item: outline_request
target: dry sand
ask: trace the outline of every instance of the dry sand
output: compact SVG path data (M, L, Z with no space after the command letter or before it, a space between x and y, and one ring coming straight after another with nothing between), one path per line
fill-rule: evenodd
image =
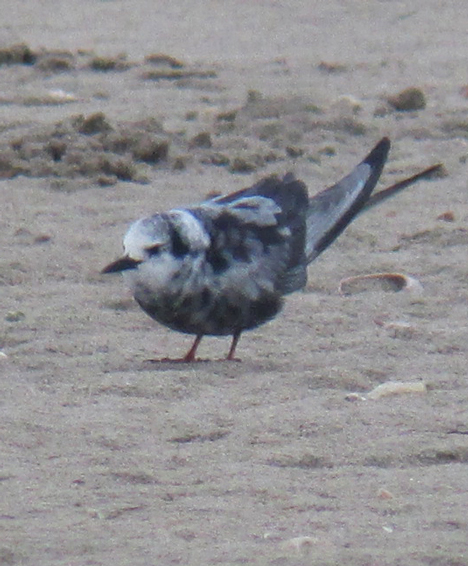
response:
M240 0L110 1L3 0L0 7L0 239L0 407L1 411L0 564L45 566L234 565L460 566L468 564L467 222L468 84L466 1L244 1ZM158 326L133 304L120 279L100 276L98 270L120 253L122 236L130 221L148 213L196 201L213 192L230 192L272 172L295 171L314 192L346 174L383 134L392 137L393 149L381 183L389 183L434 163L443 162L449 175L420 185L358 219L329 251L311 266L308 290L290 297L281 317L242 338L238 351L242 363L153 364L147 358L181 355L191 339ZM397 271L417 277L425 289L422 294L376 290L342 297L337 290L341 278L381 271ZM423 90L427 104L422 110L396 111L385 99L410 86ZM425 382L428 391L366 399L367 392L386 381ZM199 354L216 360L227 352L228 339L207 338Z

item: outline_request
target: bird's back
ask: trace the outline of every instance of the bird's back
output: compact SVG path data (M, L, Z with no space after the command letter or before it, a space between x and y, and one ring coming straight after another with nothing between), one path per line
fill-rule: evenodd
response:
M282 178L275 176L267 177L251 187L226 196L216 198L203 204L198 210L209 217L208 223L211 240L211 247L208 253L209 260L221 269L235 266L238 260L250 263L253 271L265 274L273 283L276 291L282 295L302 288L306 282L306 264L305 251L308 196L304 183L294 178L293 174L289 173Z

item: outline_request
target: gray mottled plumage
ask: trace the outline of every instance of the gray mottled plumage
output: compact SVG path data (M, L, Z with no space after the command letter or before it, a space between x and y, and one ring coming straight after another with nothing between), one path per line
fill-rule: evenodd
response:
M217 197L190 208L182 208L138 220L129 229L124 239L125 256L105 267L104 273L122 272L138 303L144 311L161 324L177 331L196 335L195 343L183 360L193 362L200 339L206 335L231 335L233 339L228 359L233 359L238 338L243 331L257 327L275 317L281 308L284 296L303 288L307 281L307 267L346 227L361 210L395 193L416 180L429 174L433 168L371 197L387 157L390 145L385 137L376 146L364 161L340 182L309 199L305 185L289 173L282 178L274 176L266 178L251 187L226 196Z

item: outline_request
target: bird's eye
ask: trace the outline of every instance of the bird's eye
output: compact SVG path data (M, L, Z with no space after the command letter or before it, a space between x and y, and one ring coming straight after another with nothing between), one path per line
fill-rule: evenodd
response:
M153 257L159 254L161 250L161 246L159 244L146 248L146 250L147 252L150 257Z

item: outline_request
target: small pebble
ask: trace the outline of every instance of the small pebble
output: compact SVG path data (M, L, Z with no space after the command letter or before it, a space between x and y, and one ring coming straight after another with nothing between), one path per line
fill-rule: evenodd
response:
M194 136L189 142L189 146L193 148L197 147L202 148L211 148L213 144L211 136L209 132L201 132Z
M426 106L426 99L424 93L420 88L414 87L410 87L393 96L388 97L387 100L394 109L398 111L411 111L424 109Z
M365 401L366 399L365 397L357 393L350 393L346 395L344 399L349 402Z
M25 314L21 311L11 311L6 314L5 319L8 322L19 322L25 319Z
M454 222L455 220L455 216L453 212L454 211L447 211L437 216L437 220L445 221L446 222Z

